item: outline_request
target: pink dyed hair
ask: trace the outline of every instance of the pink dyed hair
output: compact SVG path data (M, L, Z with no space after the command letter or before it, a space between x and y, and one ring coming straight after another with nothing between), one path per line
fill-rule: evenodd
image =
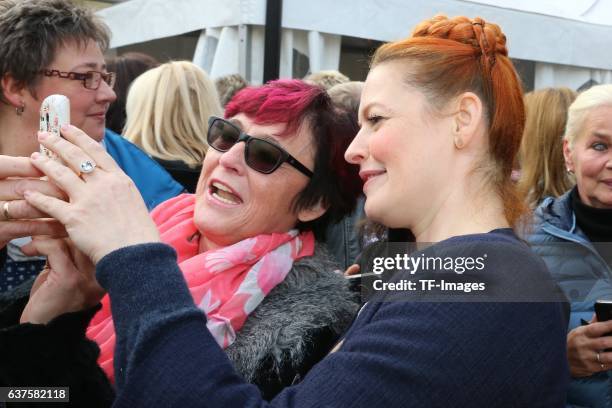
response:
M326 226L341 219L355 208L356 200L361 191L361 180L358 175L359 167L348 163L343 159L344 152L358 131L356 119L344 112L335 109L327 92L321 88L306 83L300 80L276 80L259 87L248 87L238 92L226 106L225 117L230 118L242 112L256 123L262 125L285 123L284 135L295 133L306 119L313 137L312 143L316 147L314 174L305 189L294 198L293 207L295 211L311 207L319 202L329 209L320 219L296 225L301 230L313 230L318 239L323 239Z
M257 124L263 125L281 123L285 123L287 126L284 134L291 133L297 130L305 118L314 108L314 104L319 105L318 100L325 97L325 91L321 88L308 84L300 80L276 80L259 87L247 87L238 92L227 105L225 111L225 117L230 118L240 113L244 113Z

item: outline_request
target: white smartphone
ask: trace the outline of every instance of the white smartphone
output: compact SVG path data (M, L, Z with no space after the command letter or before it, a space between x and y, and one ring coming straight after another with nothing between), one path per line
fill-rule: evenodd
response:
M40 110L40 131L45 131L61 137L60 129L62 125L70 123L70 103L68 98L63 95L56 94L46 97L43 101ZM58 159L57 155L48 149L41 145L40 146L40 153L45 155L50 158L54 159Z

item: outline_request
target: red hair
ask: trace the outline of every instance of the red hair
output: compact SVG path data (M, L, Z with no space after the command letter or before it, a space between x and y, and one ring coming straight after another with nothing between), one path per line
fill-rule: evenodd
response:
M297 130L318 99L326 97L326 92L321 88L306 83L300 80L277 80L260 87L247 87L238 92L227 105L225 111L225 117L229 118L241 113L245 114L256 123L262 125L283 123L287 125L285 133L291 133Z
M498 25L486 22L480 18L455 17L451 19L439 15L418 25L410 37L404 40L383 45L376 52L372 61L372 67L387 61L410 60L410 68L406 70L406 82L424 93L433 107L444 107L446 103L463 92L472 91L481 98L487 114L489 153L496 170L488 174L504 204L505 216L513 227L526 211L526 206L520 198L510 177L515 157L519 149L525 121L522 86L518 76L508 56L505 36Z

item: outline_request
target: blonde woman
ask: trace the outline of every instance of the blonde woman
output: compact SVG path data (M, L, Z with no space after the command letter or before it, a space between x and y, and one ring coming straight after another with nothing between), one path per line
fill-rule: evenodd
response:
M559 197L573 186L574 182L565 169L562 147L562 139L565 128L568 109L576 97L576 92L568 88L561 87L559 88L548 88L531 92L525 95L526 121L520 152L521 176L519 182L519 188L529 204L534 208L547 196Z
M144 73L134 81L128 94L126 105L127 119L123 134L126 138L139 146L151 156L191 193L195 192L195 188L200 173L202 161L208 148L206 140L208 117L213 116L220 116L222 112L215 86L204 70L189 61L171 61Z

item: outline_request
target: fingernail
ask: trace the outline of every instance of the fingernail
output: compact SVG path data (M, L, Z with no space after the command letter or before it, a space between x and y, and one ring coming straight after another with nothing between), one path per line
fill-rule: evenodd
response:
M43 140L47 138L48 137L48 133L46 132L38 132L38 138L39 140Z
M69 125L71 124L65 124L61 125L61 130L64 131L69 130L71 126Z
M30 197L32 192L29 190L25 190L23 193L24 198L28 198Z
M41 158L41 154L38 152L34 152L31 154L31 158L35 160L39 159Z

